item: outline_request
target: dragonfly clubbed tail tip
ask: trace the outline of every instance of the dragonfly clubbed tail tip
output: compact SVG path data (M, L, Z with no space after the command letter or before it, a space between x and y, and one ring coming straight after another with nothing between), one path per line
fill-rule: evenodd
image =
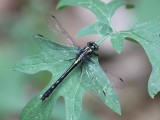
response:
M43 101L45 101L47 97L46 95L42 95L40 99Z

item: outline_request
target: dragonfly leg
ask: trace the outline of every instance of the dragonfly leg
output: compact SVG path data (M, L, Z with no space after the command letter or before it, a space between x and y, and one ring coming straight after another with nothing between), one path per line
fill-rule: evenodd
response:
M94 65L94 61L90 58L88 58L87 61L93 63Z
M94 55L99 56L98 53L94 53Z
M104 90L102 91L105 96L106 96L106 94Z
M85 62L81 62L80 67L80 72L81 70L80 75L81 76L84 63Z
M71 58L69 59L64 60L66 61L71 61L77 59L75 58Z
M83 61L81 61L80 66L80 77L82 74L83 68L84 64L85 64L89 61L85 60Z

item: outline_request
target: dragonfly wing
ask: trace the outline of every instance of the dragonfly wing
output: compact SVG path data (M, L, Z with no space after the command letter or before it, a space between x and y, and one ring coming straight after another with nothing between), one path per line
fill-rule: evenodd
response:
M120 89L125 87L125 84L123 79L109 70L107 69L105 70L104 70L113 87L115 88L119 88Z
M84 64L82 72L81 78L80 78L82 86L84 86L86 90L92 91L98 94L98 95L104 102L108 106L115 111L118 111L120 110L120 105L118 101L118 98L115 92L115 91L112 86L104 71L103 71L98 62L98 59L96 58L91 60L93 60L93 62L89 62L85 64ZM115 109L116 107L116 110Z
M63 44L69 46L73 47L77 47L80 48L76 42L65 30L59 22L55 17L56 16L50 15L48 17L48 21L50 30L51 30L58 41Z
M93 59L92 58L92 62L88 62L85 64L84 64L82 72L82 78L81 82L85 88L86 89L92 90L99 93L104 93L106 91L107 93L107 89L111 89L110 88L112 89L112 86L110 82L105 73L99 65L98 61L97 61Z
M82 67L84 67L82 73L83 77L81 82L86 89L94 91L94 92L103 93L103 89L111 86L109 81L108 81L107 77L104 77L105 74L104 74L100 76L99 72L97 71L99 71L96 65L88 62L87 64ZM85 80L86 79L88 80Z
M55 59L59 60L63 60L65 59L70 60L68 59L76 58L77 54L78 52L79 54L79 48L72 47L66 46L59 44L56 43L41 35L38 34L34 36L34 39L41 48L44 52L45 51L47 50L48 55L49 53L51 54L47 56L54 56L55 58Z

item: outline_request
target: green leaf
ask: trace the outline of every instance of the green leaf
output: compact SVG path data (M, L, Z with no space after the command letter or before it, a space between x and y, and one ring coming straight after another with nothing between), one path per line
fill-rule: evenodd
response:
M102 36L110 34L112 32L112 28L111 27L107 27L109 26L105 23L102 23L98 22L93 24L89 26L87 26L87 27L80 30L80 32L76 35L78 36L82 36L92 34L98 34Z
M61 0L58 5L57 8L61 8L65 6L79 6L84 7L88 9L93 12L96 16L97 18L96 22L80 30L77 34L77 36L81 36L93 34L97 34L101 36L100 40L98 40L97 44L99 44L105 40L105 39L103 40L101 39L108 35L114 32L115 31L112 25L111 19L117 9L121 6L125 4L126 3L122 0L114 0L107 4L100 0ZM119 53L120 53L123 46L123 40L114 40L116 39L112 40L112 44L114 49Z
M101 36L105 36L112 32L113 32L113 28L111 20L111 18L115 12L120 6L124 4L124 1L122 0L116 0L109 2L111 3L105 4L103 1L99 0L61 0L58 5L57 8L60 8L64 6L79 6L84 7L90 10L96 15L97 19L97 21L91 25L85 28L80 30L80 31L77 35L79 36L91 34L99 34Z
M61 97L56 103L56 104L53 109L52 113L52 117L50 118L53 120L65 120L65 107L64 100L63 102ZM101 118L98 118L98 116L92 114L85 110L84 109L81 113L81 115L80 120L98 120Z
M131 29L130 30L117 33L112 34L111 36L117 37L117 41L119 37L122 38L133 38L129 40L131 40L133 39L141 44L145 51L151 63L152 67L152 72L149 79L148 88L149 93L152 98L160 91L160 56L159 57L160 53L160 17L153 19L144 23L138 24L136 25Z
M120 53L123 47L123 40L124 40L123 36L117 34L116 36L111 36L111 40L113 48L115 49L117 53Z
M14 67L15 70L20 71L26 73L32 74L45 70L50 71L53 75L51 80L47 86L43 89L41 93L40 93L27 104L25 108L24 108L20 118L22 120L36 120L34 119L43 120L48 120L50 116L52 110L57 100L60 96L63 96L65 101L66 109L66 116L67 120L75 120L79 119L81 110L82 108L82 100L83 96L86 91L90 91L98 94L98 95L111 109L120 114L121 113L120 109L120 105L117 96L105 74L99 65L97 55L92 58L93 63L89 62L83 65L83 69L81 74L81 67L79 66L69 74L56 90L52 93L50 97L44 101L43 102L40 100L42 95L60 76L70 67L73 62L74 61L69 59L75 58L79 50L78 48L70 47L61 45L50 41L42 36L38 35L35 40L42 50L38 55L31 56L26 58L21 62Z

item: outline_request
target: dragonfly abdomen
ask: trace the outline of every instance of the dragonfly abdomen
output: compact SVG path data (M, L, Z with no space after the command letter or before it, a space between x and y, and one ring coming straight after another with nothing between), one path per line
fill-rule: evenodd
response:
M71 71L80 63L78 60L78 63L76 59L75 62L68 68L64 74L62 74L62 75L50 88L42 95L41 100L43 101L50 96L50 95L60 84L69 74L70 72L71 74Z
M61 78L59 78L46 92L42 95L41 100L43 101L50 96L50 95L57 86L61 83L63 79Z

